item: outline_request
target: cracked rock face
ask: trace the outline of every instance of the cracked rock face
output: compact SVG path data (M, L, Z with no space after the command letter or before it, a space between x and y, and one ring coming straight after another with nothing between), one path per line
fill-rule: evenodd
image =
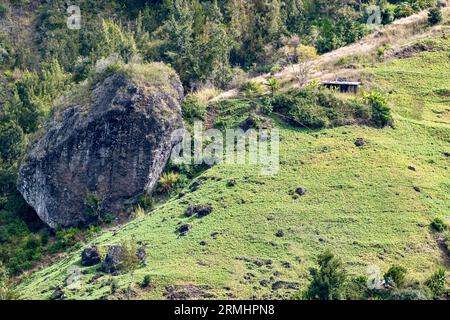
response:
M183 98L183 88L177 75L169 75L164 85L150 91L143 85L138 85L123 73L110 76L97 85L92 91L89 105L71 105L62 112L58 120L53 120L48 126L46 134L36 142L22 163L17 183L17 188L43 221L52 228L85 225L107 214L117 215L136 200L141 193L151 191L157 182L169 157L173 144L171 137L172 132L183 127L180 104Z

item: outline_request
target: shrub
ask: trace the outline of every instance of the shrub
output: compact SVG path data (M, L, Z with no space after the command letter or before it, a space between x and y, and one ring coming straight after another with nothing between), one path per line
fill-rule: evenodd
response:
M310 269L310 275L312 276L312 280L305 293L305 298L311 300L338 300L344 298L344 292L347 275L340 260L335 257L331 252L328 251L318 257L318 261L319 269L313 268Z
M134 210L132 215L134 219L138 218L141 218L145 216L145 211L139 204Z
M272 96L280 89L280 85L277 79L273 77L273 78L268 79L267 84L267 85L270 89L271 90L271 94Z
M443 18L442 12L440 8L436 7L432 8L431 8L428 13L428 21L429 25L435 25L442 22Z
M145 275L143 280L142 283L142 287L145 288L149 286L151 282L151 280L150 275Z
M182 105L182 114L184 119L192 123L196 120L205 120L206 113L207 109L207 107L206 103L201 102L197 97L192 95L188 95L185 99Z
M0 3L0 18L2 18L6 17L6 16L8 12L8 8L2 3Z
M252 97L260 95L263 93L263 84L252 80L245 82L241 89L241 92L243 92L244 96Z
M168 173L163 173L159 181L159 189L161 192L166 193L170 191L176 186L180 179L180 175L178 173L172 172L166 172Z
M127 239L123 239L121 242L121 251L120 268L121 270L133 272L136 267L137 267L139 263L139 259L137 255L136 254L137 250L137 246L135 242L132 240Z
M285 115L298 124L307 128L322 128L328 125L329 122L324 110L317 106L316 101L316 97L313 90L305 89L300 90L294 90L276 95L272 101L273 111Z
M401 18L409 16L413 14L414 14L414 10L409 3L405 2L403 2L396 7L395 12L395 17L397 18Z
M426 285L432 292L435 298L438 298L445 294L446 277L446 273L444 269L439 269L426 281Z
M9 274L6 268L0 263L0 301L3 300L16 300L19 298L17 293L15 292L14 287L11 281L10 282Z
M388 125L392 124L393 119L392 118L389 106L384 98L380 93L376 92L372 92L365 96L366 102L371 106L372 112L372 121L377 127L382 128Z
M21 156L25 149L25 136L23 131L21 127L16 123L12 121L0 123L0 159L7 163L15 161L19 157Z
M407 271L404 267L396 265L394 265L389 268L389 270L385 273L384 278L385 280L388 285L393 285L397 287L401 287L403 286L405 282L405 278Z
M438 218L434 218L431 223L430 227L436 231L441 232L446 231L448 227L442 219Z
M391 292L388 296L387 299L392 300L428 300L428 296L421 290L417 289L408 288L404 289L396 289Z

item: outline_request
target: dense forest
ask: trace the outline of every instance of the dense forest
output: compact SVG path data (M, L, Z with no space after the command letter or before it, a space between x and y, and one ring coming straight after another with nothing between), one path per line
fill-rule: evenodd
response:
M0 260L2 267L14 277L30 268L44 256L65 250L76 244L79 239L90 236L98 230L97 226L88 229L50 230L41 223L16 190L17 170L28 146L41 134L46 120L52 115L58 98L68 92L77 84L94 79L103 59L112 59L126 63L134 61L146 62L159 61L167 63L178 72L187 93L206 87L229 89L242 85L247 76L279 71L290 62L289 56L297 62L302 58L292 53L293 48L303 46L322 54L357 41L377 27L367 23L374 11L372 5L378 5L382 24L389 24L398 19L437 5L435 0L250 0L182 0L138 1L82 0L72 1L81 8L81 29L67 29L67 21L71 14L67 12L67 1L2 1L0 3L0 66ZM20 13L33 31L23 31L12 18Z

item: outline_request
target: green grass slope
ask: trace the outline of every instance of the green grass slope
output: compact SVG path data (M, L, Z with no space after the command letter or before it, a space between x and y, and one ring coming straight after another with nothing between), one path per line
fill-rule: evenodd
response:
M423 280L439 267L448 264L428 225L434 217L448 218L450 206L449 158L442 153L450 151L449 97L437 94L435 89L449 89L450 67L448 51L423 53L411 58L382 63L371 70L377 83L387 91L394 111L395 128L344 127L315 131L296 129L281 124L281 170L277 176L262 176L251 166L217 165L203 174L209 178L196 192L189 192L185 198L171 200L153 212L114 231L106 231L92 242L104 246L129 238L147 245L146 265L137 269L133 277L132 298L165 299L170 293L181 292L192 298L288 298L308 283L308 268L314 265L317 255L329 248L342 259L352 274L364 274L368 266L377 265L385 272L393 263L406 266L409 279ZM80 251L75 251L60 261L33 274L19 285L18 289L25 298L48 299L56 286L64 286L71 265L80 266ZM68 299L124 298L130 279L130 274L95 277L95 267L81 268L81 284L78 290L63 289ZM181 202L186 199L193 204L210 204L215 208L210 215L201 219L183 217L187 205ZM182 223L192 223L192 230L183 238L174 231ZM294 201L288 191L299 187L306 188L307 194ZM151 286L143 290L139 285L146 274L150 276ZM365 147L357 148L353 142L360 137L368 141ZM237 179L237 186L227 187L227 179ZM119 289L111 296L112 280ZM284 237L275 236L280 229L284 232ZM414 166L416 171L409 170L407 166ZM413 187L421 187L418 193Z

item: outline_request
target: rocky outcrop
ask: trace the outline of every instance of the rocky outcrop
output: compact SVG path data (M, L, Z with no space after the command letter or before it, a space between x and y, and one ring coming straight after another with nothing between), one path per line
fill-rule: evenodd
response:
M98 264L101 262L101 258L98 250L97 247L93 246L94 247L84 249L81 254L81 265L84 266L93 266Z
M177 75L169 68L161 64L135 66L129 71L118 72L106 78L92 89L89 102L69 105L48 126L46 134L34 145L21 166L17 184L18 189L42 220L52 228L85 225L107 214L118 214L135 201L140 194L151 191L157 182L169 157L174 142L170 140L172 131L183 127L180 104L183 97L183 88ZM135 77L133 73L142 72Z

